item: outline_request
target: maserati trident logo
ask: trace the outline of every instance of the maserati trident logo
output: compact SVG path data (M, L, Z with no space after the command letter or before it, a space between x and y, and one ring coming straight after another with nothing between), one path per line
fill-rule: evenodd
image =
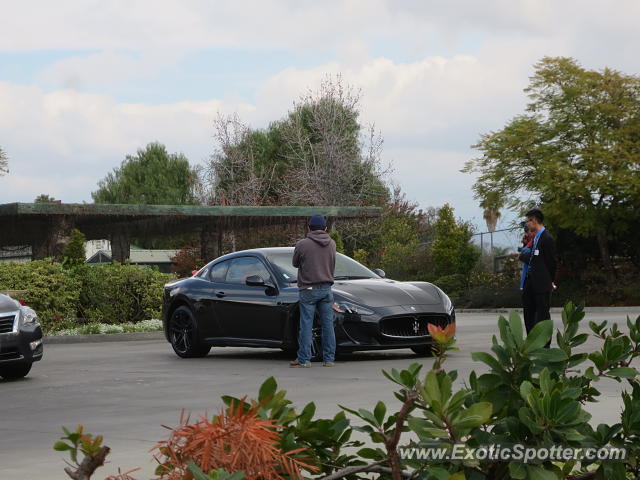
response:
M416 335L419 333L419 324L417 320L415 320L413 324L413 330Z

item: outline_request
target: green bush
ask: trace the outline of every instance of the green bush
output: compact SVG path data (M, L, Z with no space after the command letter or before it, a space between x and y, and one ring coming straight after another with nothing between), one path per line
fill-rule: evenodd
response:
M37 312L44 330L55 329L57 323L75 318L79 301L81 286L81 280L75 275L73 271L64 269L61 263L54 262L51 258L22 264L16 263L0 264L0 289L9 289L22 290L26 292L18 298L24 301Z
M80 293L80 312L85 321L112 324L119 324L127 322L137 322L152 318L160 318L162 302L163 285L175 277L171 275L162 273L152 268L144 268L123 264L116 263L98 266L85 266L77 271L82 280L82 287Z
M444 276L432 282L450 296L458 296L464 293L467 288L468 280L466 276L461 274L454 274L450 275Z
M334 231L329 232L329 236L333 239L336 244L336 248L337 252L342 253L344 253L344 242L342 236L340 232L336 230L332 230Z
M570 303L564 307L560 327L555 329L553 320L540 321L527 335L523 320L515 313L499 318L489 351L471 352L471 359L484 365L462 379L456 370L448 370L447 352L454 349L453 329L436 327L432 335L439 349L435 361L415 363L400 371L395 368L381 373L394 384L394 402L370 401L371 409L345 407L332 418L317 417L315 402L298 409L272 376L262 384L255 399L222 396L226 408L213 418L201 415L195 424L183 419L178 429L173 429L169 441L158 442L156 460L161 464L156 473L164 478L190 478L224 480L237 480L275 464L272 456L262 455L244 471L239 465L225 465L229 474L211 473L212 463L220 461L211 451L258 450L266 444L262 435L246 435L225 448L213 446L222 435L216 425L237 423L246 434L246 425L262 425L272 429L270 452L296 452L304 463L283 478L330 479L511 480L628 480L640 478L640 372L633 364L640 355L640 317L627 320L624 334L614 322L584 322L585 310ZM74 434L64 428L65 436L53 446L58 451L69 451L73 465L79 467L78 450L83 453L82 465L102 466L108 448L98 457L102 437L89 435L79 425ZM618 423L594 425L589 410L599 401L601 382L619 382L622 404ZM564 449L594 448L598 458L562 459ZM619 461L601 461L599 452L612 447L626 451ZM412 454L431 446L448 455L421 457ZM493 454L495 447L506 449L519 457ZM525 450L540 449L538 458L523 457ZM590 336L598 346L583 351ZM182 474L186 463L196 476ZM459 448L470 455L461 457Z
M64 266L70 268L76 267L84 263L86 256L86 251L85 246L86 238L82 232L77 229L73 229L70 238L63 251L62 256Z
M163 285L175 277L161 273L154 269L120 264L93 266L82 265L71 268L64 268L62 264L48 259L21 264L17 263L0 264L0 289L22 290L26 293L16 296L18 300L22 300L37 312L45 333L53 333L64 328L72 328L78 324L95 323L119 324L161 317Z
M356 249L353 253L353 258L358 262L366 266L368 266L369 262L369 253L364 249Z

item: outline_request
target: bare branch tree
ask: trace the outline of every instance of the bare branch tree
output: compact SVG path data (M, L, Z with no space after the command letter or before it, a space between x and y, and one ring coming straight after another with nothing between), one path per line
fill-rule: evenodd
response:
M259 175L256 168L256 161L253 142L251 136L251 129L240 121L237 114L229 116L218 115L214 123L214 137L218 145L218 149L214 154L207 167L201 170L202 196L209 203L217 203L223 205L260 205L265 204L272 180L272 174Z

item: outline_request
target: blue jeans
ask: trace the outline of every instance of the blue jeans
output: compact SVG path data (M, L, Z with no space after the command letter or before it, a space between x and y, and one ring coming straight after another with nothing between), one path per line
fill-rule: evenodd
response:
M333 362L335 358L336 341L333 322L334 316L332 307L334 300L330 284L325 285L313 286L313 289L303 289L299 291L300 322L298 336L298 341L299 347L297 357L297 361L301 364L306 364L310 362L312 355L311 349L312 341L312 330L315 313L317 309L319 315L322 332L322 351L323 362Z

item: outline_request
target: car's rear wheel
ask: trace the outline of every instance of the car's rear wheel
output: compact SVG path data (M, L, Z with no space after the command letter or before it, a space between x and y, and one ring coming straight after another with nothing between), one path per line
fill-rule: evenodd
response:
M0 367L0 377L2 377L6 380L13 380L25 377L30 371L33 363L19 363L17 364L9 365L5 365Z
M194 316L189 308L185 306L181 306L176 309L171 316L168 327L169 339L175 353L182 358L191 358L204 357L209 353L211 346L200 343L197 327Z
M435 346L431 344L420 346L415 347L411 347L412 351L419 356L430 357L434 355L435 355Z
M323 356L322 339L322 329L319 323L318 318L314 322L312 329L311 355L311 361L322 361Z

